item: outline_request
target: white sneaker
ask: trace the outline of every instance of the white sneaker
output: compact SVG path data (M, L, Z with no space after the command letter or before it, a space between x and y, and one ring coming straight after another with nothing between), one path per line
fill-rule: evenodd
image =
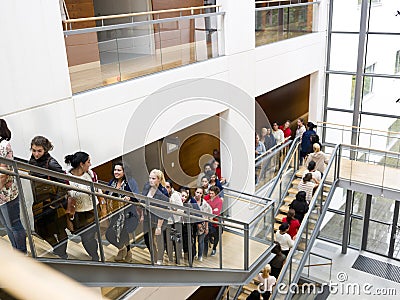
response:
M203 257L201 255L199 258L198 256L198 261L201 262L203 261Z
M163 263L163 261L161 260L157 260L156 264L158 265L162 265Z

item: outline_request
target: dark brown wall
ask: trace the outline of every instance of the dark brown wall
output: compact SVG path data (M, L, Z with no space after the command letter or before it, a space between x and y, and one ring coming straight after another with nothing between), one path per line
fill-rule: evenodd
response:
M287 120L293 121L307 113L309 109L309 98L310 76L304 77L256 98L257 103L260 105L271 123L277 121L280 125ZM256 128L265 126L265 124L256 124Z

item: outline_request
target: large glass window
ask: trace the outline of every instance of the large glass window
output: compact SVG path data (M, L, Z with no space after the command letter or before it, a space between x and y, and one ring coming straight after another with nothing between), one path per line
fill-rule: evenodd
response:
M342 0L334 0L332 7L333 12L332 25L332 31L341 31L358 32L360 25L360 18L361 12L360 7L356 1ZM344 19L347 22L343 22Z
M400 135L395 132L400 132L400 118L393 118L363 114L361 117L361 121L360 126L364 128L379 128L383 131L373 130L365 130L360 134L359 141L359 145L365 147L376 149L381 149L400 152ZM392 133L387 132L391 131Z
M389 0L381 1L373 0L370 8L369 25L369 32L399 32L399 16L396 16L396 13L399 8L399 1L395 1Z
M343 130L340 128L332 126L331 127L327 126L325 133L325 138L326 136L325 142L336 144L339 143L351 144L351 131L347 130ZM344 112L331 110L327 110L327 116L326 121L330 123L339 124L344 125L351 126L352 122L352 112Z
M362 112L377 113L382 114L395 115L399 115L400 111L399 104L395 102L400 96L400 92L399 88L400 84L400 79L368 76L365 76L364 83L364 92L370 91L369 93L364 95L362 100L361 107ZM379 124L375 124L374 128L384 130L386 131L389 125L384 127L379 126Z
M337 74L329 74L328 100L328 108L336 108L348 110L354 110L352 105L354 102L354 95L352 95L353 77L351 74L347 75ZM338 121L334 122L338 124ZM351 126L351 120L349 124Z
M359 34L350 34L336 33L332 33L331 38L331 48L330 63L329 70L338 71L356 72L357 62L358 35Z
M368 38L366 58L366 66L370 66L375 63L378 62L375 67L370 73L385 74L394 75L397 71L393 68L394 64L397 59L397 52L399 51L400 41L400 35L396 35L374 34L368 34ZM400 21L396 24L400 32Z
M400 50L399 50L397 51L396 52L395 65L394 72L395 74L400 72Z

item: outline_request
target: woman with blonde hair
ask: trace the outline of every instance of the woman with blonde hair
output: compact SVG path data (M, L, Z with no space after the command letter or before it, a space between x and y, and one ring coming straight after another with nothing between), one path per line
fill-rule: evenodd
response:
M269 299L272 291L273 286L276 284L276 277L271 275L270 276L271 271L271 267L268 263L263 270L263 271L258 274L258 278L261 283L260 290L263 299Z
M169 218L170 214L166 213L161 210L153 209L145 212L144 223L144 230L145 234L144 237L146 245L149 250L152 254L153 260L159 265L163 264L164 248L164 236L163 232L166 228L167 224L164 220ZM153 169L149 175L149 181L145 185L143 189L142 195L164 201L169 203L169 198L160 190L160 185L164 187L166 183L165 178L163 172L157 169ZM155 205L151 205L154 207L159 207L166 210L167 206ZM152 235L152 248L150 245L150 238L149 233L151 229ZM151 224L149 224L149 215L151 218Z
M320 145L318 143L314 143L313 146L313 150L314 152L308 155L306 162L306 166L307 164L308 166L309 162L314 161L316 165L315 168L316 170L321 172L322 176L325 170L325 164L329 163L328 162L328 159L324 152L323 153L320 149Z

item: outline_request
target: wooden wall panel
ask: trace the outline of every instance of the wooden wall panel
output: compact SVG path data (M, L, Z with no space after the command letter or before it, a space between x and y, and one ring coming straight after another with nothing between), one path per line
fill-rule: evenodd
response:
M184 43L194 42L194 20L186 20L188 21L165 23L161 24L154 27L154 32L160 32L161 38L156 40L156 49L174 46ZM199 6L203 6L203 0L188 0L183 2L179 0L152 0L152 11L171 9ZM191 13L190 12L174 13L164 13L159 16L159 18L167 18L178 17L181 15L188 15ZM173 39L170 35L162 34L167 31L175 31ZM158 18L155 14L154 19Z
M293 121L304 114L308 113L309 107L310 76L306 76L288 84L256 98L256 100L263 110L271 123L276 121L280 124L287 120ZM267 124L256 124L257 132L259 132L260 128L265 126ZM296 128L291 128L292 132Z
M98 46L97 33L87 33L83 34L70 36L65 37L65 41L69 67L89 63L95 62L100 60ZM70 19L89 17L94 17L94 11L93 0L65 0ZM76 29L96 26L95 21L88 22L76 23L72 25L72 29Z

